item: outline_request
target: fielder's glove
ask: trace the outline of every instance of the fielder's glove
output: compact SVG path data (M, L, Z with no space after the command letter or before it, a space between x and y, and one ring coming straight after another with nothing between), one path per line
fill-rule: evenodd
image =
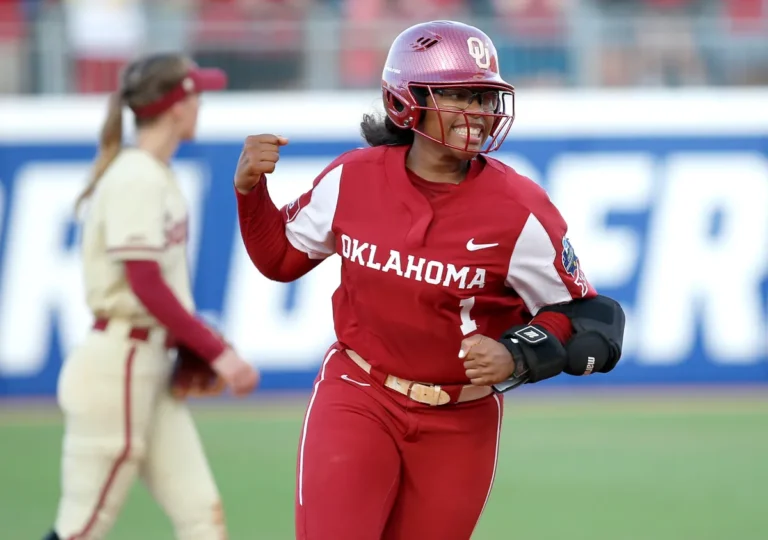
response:
M179 399L190 397L210 397L220 395L224 390L226 385L224 381L213 369L209 363L192 350L179 344L170 382L172 395Z

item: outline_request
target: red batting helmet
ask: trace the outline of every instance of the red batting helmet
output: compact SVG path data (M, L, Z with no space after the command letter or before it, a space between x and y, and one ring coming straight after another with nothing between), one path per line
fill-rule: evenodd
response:
M391 45L382 75L382 86L384 106L389 118L400 128L411 129L424 136L449 147L466 150L469 144L469 137L464 148L446 144L444 131L441 141L427 135L418 128L422 111L431 110L439 114L450 109L438 107L433 90L452 87L489 89L498 93L499 97L493 111L479 111L463 112L465 119L469 125L468 116L493 117L494 121L487 146L479 153L487 153L498 149L503 142L514 120L514 87L502 79L499 73L497 52L490 38L479 29L462 23L451 21L433 21L412 26L401 33ZM425 95L431 96L435 106L427 107ZM421 94L413 92L414 88L422 89Z

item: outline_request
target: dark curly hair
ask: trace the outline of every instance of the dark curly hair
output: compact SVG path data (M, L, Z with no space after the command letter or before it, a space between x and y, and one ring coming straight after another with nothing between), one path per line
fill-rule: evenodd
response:
M414 132L409 129L404 129L397 127L391 119L387 115L379 116L372 114L365 114L360 125L362 137L372 147L384 145L409 145L413 143L414 139Z

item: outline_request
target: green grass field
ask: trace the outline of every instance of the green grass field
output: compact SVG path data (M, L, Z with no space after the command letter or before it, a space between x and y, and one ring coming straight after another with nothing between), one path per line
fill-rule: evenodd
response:
M711 394L704 392L640 392L635 390L600 396L581 394L550 394L526 390L508 398L495 488L474 539L553 540L768 540L768 389ZM293 538L293 491L296 448L306 396L292 400L265 400L243 405L213 404L195 406L195 415L223 494L232 540L285 540ZM0 405L0 540L38 540L54 518L58 487L61 418L52 405ZM171 540L171 527L140 484L136 485L110 540Z

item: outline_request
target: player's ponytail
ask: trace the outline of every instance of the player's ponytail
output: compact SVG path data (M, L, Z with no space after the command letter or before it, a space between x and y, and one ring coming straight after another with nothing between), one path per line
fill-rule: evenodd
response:
M409 129L398 128L388 116L384 116L383 120L371 114L365 114L360 125L362 136L369 146L396 145L409 145L413 143L414 139L414 132Z
M110 96L107 115L100 134L99 151L93 166L92 175L87 185L76 201L76 212L82 204L94 191L100 179L119 153L122 147L123 135L123 100L120 92L115 92Z

